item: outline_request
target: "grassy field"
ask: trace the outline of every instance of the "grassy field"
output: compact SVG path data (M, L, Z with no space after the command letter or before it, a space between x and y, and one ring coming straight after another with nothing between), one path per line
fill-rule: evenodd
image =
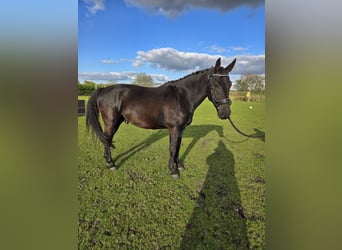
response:
M167 167L168 159L168 130L146 130L137 128L130 124L122 124L114 139L116 149L112 150L113 158L120 167L115 173L105 167L102 144L94 142L91 136L85 132L85 116L78 116L78 152L79 174L78 192L79 208L79 249L265 249L265 168L264 139L246 139L233 130L228 121L219 120L212 104L206 100L195 112L193 122L184 132L180 156L187 168L181 172L181 178L176 180L171 178ZM264 133L264 102L253 102L249 103L235 101L232 105L232 118L240 129L247 133ZM253 108L249 109L250 104Z

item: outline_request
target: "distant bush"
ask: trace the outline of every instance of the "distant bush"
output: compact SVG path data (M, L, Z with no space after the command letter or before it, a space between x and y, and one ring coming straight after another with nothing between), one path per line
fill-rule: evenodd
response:
M230 91L230 98L233 100L243 101L247 101L246 92L247 91ZM250 99L248 100L253 101L265 101L265 95L264 91L259 93L251 92Z
M84 83L86 84L78 84L78 96L89 96L95 91L96 87L96 86L92 84L88 84Z
M96 84L96 88L102 88L114 85L117 83L114 82L111 82L107 83L102 83Z

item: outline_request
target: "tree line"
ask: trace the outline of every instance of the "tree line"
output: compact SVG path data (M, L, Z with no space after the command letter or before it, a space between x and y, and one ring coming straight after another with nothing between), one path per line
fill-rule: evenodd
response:
M111 82L104 84L105 83L99 84L94 83L96 82L89 81L85 81L81 84L79 80L78 82L78 95L81 96L90 96L97 88L101 88L112 85L117 84L115 81ZM137 74L132 84L134 84L147 87L153 87L155 83L154 84L153 78L145 73L141 73Z
M237 80L236 79L236 84L233 86L235 87L237 91L243 91L247 92L248 91L256 93L260 93L265 91L265 77L263 76L252 74L246 74L241 77L241 79Z
M234 86L237 91L247 92L251 92L260 95L265 95L265 77L263 76L252 74L242 75L241 79L237 80ZM97 88L102 88L111 85L116 84L116 82L111 82L104 84L97 84L91 81L86 81L82 84L78 80L78 96L88 96L92 94ZM132 84L148 87L153 87L155 84L152 77L145 73L140 73L136 75L136 76Z
M234 86L237 91L236 95L239 96L238 99L246 101L260 101L265 99L265 77L263 76L252 74L246 74L241 77L241 79L237 80L235 85Z

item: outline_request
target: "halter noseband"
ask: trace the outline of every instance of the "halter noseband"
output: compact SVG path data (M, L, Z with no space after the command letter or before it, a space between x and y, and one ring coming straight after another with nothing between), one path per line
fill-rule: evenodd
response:
M222 99L218 100L215 97L211 91L210 94L211 92L211 96L216 107L219 108L217 107L224 104L228 104L231 105L232 103L231 99L227 98ZM212 84L212 81L210 81L211 77L215 76L220 77L228 77L228 75L220 74L211 74L209 75L208 76L208 86L209 88Z

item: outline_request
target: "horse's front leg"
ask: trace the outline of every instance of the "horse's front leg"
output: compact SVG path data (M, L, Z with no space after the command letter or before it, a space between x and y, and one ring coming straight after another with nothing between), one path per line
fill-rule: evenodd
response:
M168 165L170 172L171 170L171 176L174 178L178 178L180 177L178 168L177 163L178 163L178 159L179 147L178 148L179 137L182 131L180 128L174 127L176 128L169 128L169 142L170 140L169 147L170 154L169 165Z
M181 147L182 138L184 130L185 129L182 129L178 137L177 147L176 152L175 158L178 170L183 170L185 169L184 164L180 161L179 156L180 147Z

